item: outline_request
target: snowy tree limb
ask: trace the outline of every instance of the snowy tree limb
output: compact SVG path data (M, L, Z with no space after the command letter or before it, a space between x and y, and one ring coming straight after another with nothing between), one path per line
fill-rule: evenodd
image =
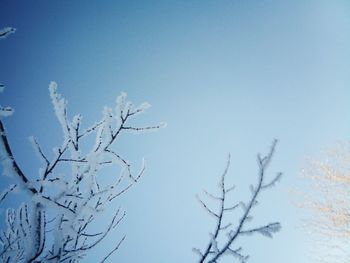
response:
M273 156L277 142L277 140L274 140L269 152L266 156L262 157L259 154L257 159L259 168L258 177L258 182L256 186L251 186L250 188L252 195L247 204L241 202L237 204L226 207L226 194L234 189L232 188L226 188L225 184L225 180L230 164L230 157L229 157L223 174L220 183L220 191L221 195L219 197L215 195L205 192L209 197L215 200L218 200L220 204L219 209L217 213L209 209L207 205L201 200L202 205L205 209L216 217L216 223L212 237L203 253L198 249L195 249L196 253L200 256L199 263L207 262L212 263L217 262L224 255L231 255L237 258L241 262L246 262L249 256L244 256L241 252L241 248L237 249L232 248L233 243L237 240L239 236L250 234L258 233L272 238L272 234L278 232L282 226L278 222L267 224L267 225L250 229L244 229L245 225L251 218L251 212L253 208L257 203L257 199L261 191L274 185L281 178L281 173L278 174L273 180L268 183L264 182L266 170ZM243 209L243 214L236 224L234 228L231 227L235 224L230 222L224 226L222 226L223 219L227 212L235 209L240 205ZM227 241L220 247L218 245L219 236L221 236L226 233ZM234 230L229 230L231 228Z
M29 179L21 169L12 152L2 120L0 120L0 152L1 162L7 175L16 180L16 184L9 187L0 197L1 203L16 187L30 195L31 201L15 209L8 210L7 217L7 229L0 234L0 260L7 262L78 262L85 257L87 253L101 242L125 217L125 211L121 216L118 208L105 230L92 232L92 224L116 198L126 193L141 177L146 169L143 162L139 172L134 174L131 164L119 153L113 149L113 145L121 134L129 131L136 132L158 129L163 125L152 125L139 128L129 123L129 119L145 111L150 106L146 102L137 107L126 101L126 93L118 97L115 111L107 107L103 111L102 119L90 127L81 132L82 118L78 113L70 120L66 101L57 91L57 83L51 82L49 89L55 113L63 133L63 141L60 147L54 149L53 157L46 154L36 138L32 137L31 142L41 161L42 166L39 170L39 178ZM105 164L114 165L121 171L119 177L110 179L108 183L101 179L101 169ZM107 260L120 246L124 240L125 235L103 260ZM93 147L87 147L86 140L89 136L95 136L95 142ZM31 247L26 245L31 240ZM91 150L81 150L88 148Z

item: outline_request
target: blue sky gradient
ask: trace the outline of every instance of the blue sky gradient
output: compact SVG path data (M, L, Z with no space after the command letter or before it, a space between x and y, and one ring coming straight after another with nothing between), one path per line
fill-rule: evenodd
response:
M313 244L301 226L302 212L293 205L294 196L290 192L295 188L306 189L299 172L306 157L317 155L325 146L349 139L350 129L350 47L350 1L238 1L33 1L1 0L0 5L0 27L9 26L17 28L17 33L0 42L0 80L8 87L1 96L1 103L15 107L15 115L5 120L15 156L26 172L35 175L39 164L27 140L28 136L35 135L48 151L61 142L62 136L53 112L48 93L48 85L51 80L58 81L59 91L67 98L70 114L81 113L87 126L98 119L104 105L113 105L121 90L127 92L129 99L136 103L148 101L153 107L139 119L139 123L168 122L167 128L154 133L126 136L117 146L137 169L142 157L146 159L147 169L145 178L119 202L128 212L126 221L100 248L87 258L85 262L94 262L126 232L128 238L112 260L125 263L156 262L164 263L196 262L192 247L203 248L209 238L208 232L214 227L214 222L200 206L194 196L204 188L214 189L224 167L227 153L232 152L232 162L228 181L237 185L237 198L246 198L249 184L257 181L256 152L267 152L274 137L280 140L270 171L271 179L275 172L281 171L285 174L279 186L263 194L255 219L258 224L279 220L284 228L272 239L256 236L241 241L245 251L251 255L250 263L267 262L306 263ZM232 262L229 257L221 262Z

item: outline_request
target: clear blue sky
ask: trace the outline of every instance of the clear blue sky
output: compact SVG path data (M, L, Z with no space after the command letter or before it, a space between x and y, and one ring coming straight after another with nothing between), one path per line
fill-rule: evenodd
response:
M126 263L153 262L167 263L196 262L192 247L203 248L214 223L194 198L203 188L214 189L224 167L227 153L232 153L232 165L228 180L236 184L243 198L250 182L256 181L256 152L267 152L273 137L280 140L271 168L270 176L279 171L284 171L284 177L280 185L263 196L254 222L261 223L279 220L284 228L272 240L262 237L250 237L242 241L245 249L251 256L250 263L274 262L297 263L311 262L306 256L313 245L300 227L301 212L293 206L293 196L289 193L294 187L305 187L299 174L305 158L316 154L326 146L338 141L347 140L350 135L350 1L311 1L268 1L25 1L1 0L0 5L0 27L11 26L17 28L17 33L0 42L0 80L9 87L1 96L1 104L10 105L16 109L15 115L5 121L15 154L27 173L36 173L37 163L27 139L31 135L35 135L48 149L60 143L61 137L48 94L48 85L51 80L57 81L61 92L68 99L70 113L81 112L87 124L96 121L104 105L113 105L118 94L124 90L135 103L147 101L154 106L139 121L150 122L167 121L168 127L156 133L128 136L119 146L136 168L142 156L147 160L147 173L140 183L120 201L128 213L126 221L86 262L95 262L111 244L127 232L127 239L113 260Z

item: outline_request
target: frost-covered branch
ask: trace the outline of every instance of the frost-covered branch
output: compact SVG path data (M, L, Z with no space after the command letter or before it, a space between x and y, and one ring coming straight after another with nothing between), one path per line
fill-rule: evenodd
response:
M17 163L13 155L4 127L2 120L0 120L0 157L4 171L4 174L10 176L14 175L18 180L19 178L19 184L24 185L28 183L29 181L27 177L26 177ZM38 193L37 192L36 188L31 187L27 187L28 190L34 194Z
M7 27L0 29L0 39L8 37L8 35L9 35L15 32L17 30L14 28L10 27Z
M8 194L12 192L17 186L18 185L11 185L1 193L0 198L0 204L8 195Z
M258 181L256 186L250 186L251 196L247 203L241 202L232 205L227 204L227 194L232 191L235 187L227 188L225 184L226 177L230 164L230 155L229 157L223 174L221 178L219 186L220 190L220 197L205 191L206 196L219 203L219 207L217 212L212 209L203 201L199 199L200 202L206 211L216 219L216 223L213 234L211 234L211 238L203 252L198 249L194 249L194 252L198 254L200 263L207 262L213 263L218 261L223 255L230 255L242 262L246 262L249 256L246 256L241 253L242 248L233 248L236 241L240 236L258 233L271 238L273 234L279 231L281 227L280 223L276 222L252 228L248 228L246 225L252 218L251 214L253 209L257 204L258 197L262 190L272 187L281 178L281 173L278 173L277 176L267 183L265 181L265 176L266 170L273 156L277 142L275 139L267 156L262 157L258 154L258 164L259 168L258 177ZM223 224L224 217L227 218L226 214L239 207L242 207L243 212L237 223L230 222L224 225ZM226 237L226 241L222 242L224 237Z
M7 262L77 262L86 256L87 252L102 242L109 233L117 227L126 214L119 208L104 229L96 230L96 221L107 209L113 209L112 202L125 193L141 178L145 170L143 160L140 170L135 173L133 167L125 157L112 147L122 134L130 131L134 133L149 130L155 130L164 126L163 124L141 127L136 127L130 122L132 118L146 110L150 104L144 103L136 107L126 100L126 94L122 93L118 98L114 109L105 106L101 119L91 126L82 131L82 117L78 114L70 118L67 109L67 102L57 91L57 85L54 81L50 83L49 90L55 113L63 133L63 141L59 147L54 148L53 154L48 154L36 138L32 137L30 139L38 157L41 161L38 177L27 176L20 167L13 154L10 145L2 120L0 118L0 155L4 173L14 179L15 183L7 188L0 196L0 203L15 190L29 195L31 201L23 204L17 209L8 209L6 218L7 228L0 232L0 261ZM116 166L117 176L106 176L102 169L107 165ZM119 247L125 238L125 235L113 249L102 261L106 261ZM94 142L91 146L91 137L94 137Z

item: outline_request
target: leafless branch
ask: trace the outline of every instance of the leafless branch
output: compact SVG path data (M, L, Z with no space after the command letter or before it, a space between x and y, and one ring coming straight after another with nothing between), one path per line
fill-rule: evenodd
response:
M223 219L226 214L226 212L231 211L239 207L239 204L232 205L227 207L226 204L226 194L233 190L233 188L226 188L225 183L226 176L230 163L230 157L229 157L223 174L220 183L220 190L221 196L219 197L205 192L209 197L220 201L219 213L212 212L202 200L201 202L204 208L215 215L216 219L216 223L212 237L203 253L199 250L195 251L200 257L199 262L201 263L206 262L213 263L218 261L224 254L229 254L237 258L242 262L245 262L248 258L248 256L244 256L241 252L241 248L237 249L233 249L232 246L235 240L237 240L239 236L249 234L259 233L272 238L272 234L280 230L280 223L271 223L264 226L245 230L245 225L251 218L251 212L253 208L257 203L258 196L263 189L274 185L279 179L281 175L280 173L270 182L266 184L264 183L266 169L272 159L277 141L274 140L269 152L266 156L262 157L258 154L258 163L259 169L258 178L258 182L255 187L251 186L252 195L247 204L240 202L240 205L243 209L243 213L235 227L232 228L233 222L227 224L222 226ZM218 237L226 235L227 241L220 247L218 247ZM231 228L235 230L228 230Z

